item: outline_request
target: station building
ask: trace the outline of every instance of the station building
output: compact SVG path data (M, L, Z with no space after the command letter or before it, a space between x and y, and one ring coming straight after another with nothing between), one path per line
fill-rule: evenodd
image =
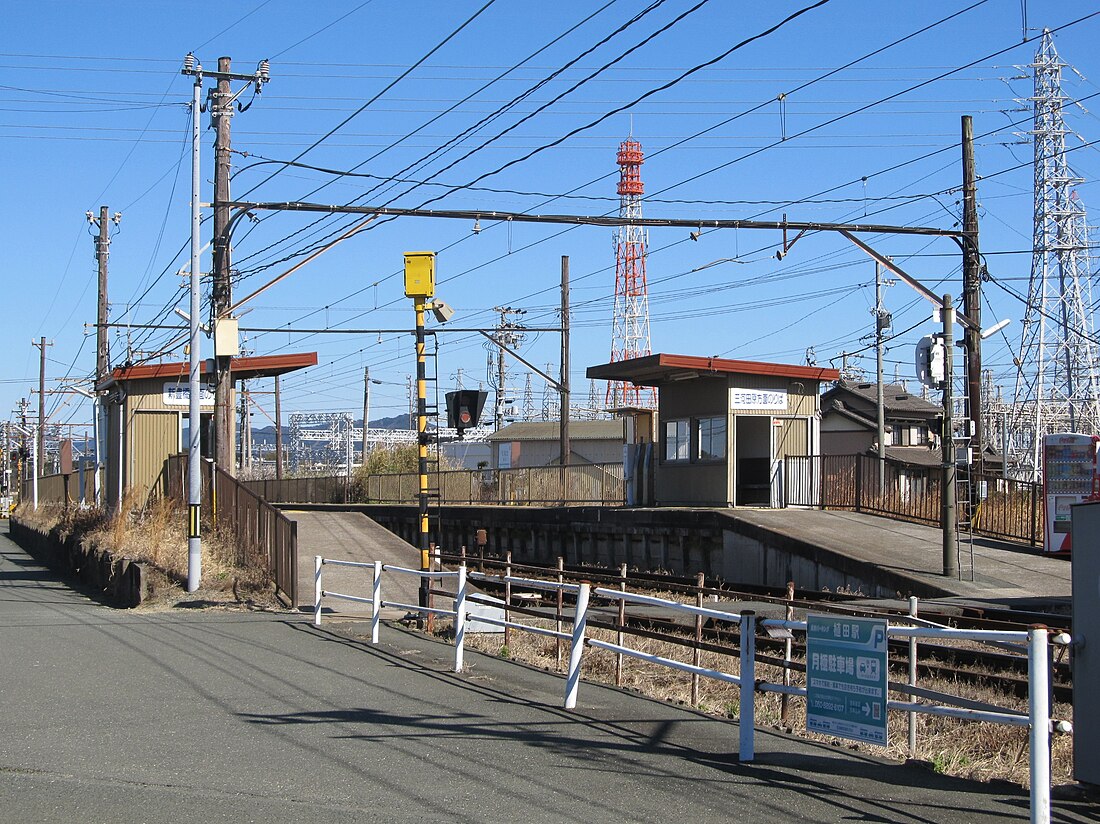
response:
M839 372L832 368L667 354L657 354L588 367L587 378L621 381L658 388L657 437L652 461L654 482L650 503L660 506L780 506L782 498L782 462L784 457L821 454L821 384L839 379Z
M104 504L113 510L130 490L142 496L165 491L165 461L170 456L185 451L190 439L188 362L174 362L117 367L96 389L105 393L106 440ZM316 352L267 356L231 358L232 381L272 377L317 364ZM214 388L206 376L212 374L205 360L201 366L201 416L203 457L212 458L213 435ZM236 438L231 428L230 439ZM235 390L231 402L235 406Z

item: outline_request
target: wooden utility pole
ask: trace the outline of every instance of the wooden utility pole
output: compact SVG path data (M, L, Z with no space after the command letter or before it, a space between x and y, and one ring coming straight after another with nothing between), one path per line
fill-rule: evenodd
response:
M981 262L979 249L976 182L972 121L971 116L962 116L963 219L963 312L972 323L965 326L963 334L966 363L966 408L973 430L972 442L975 446L977 467L980 472L984 453L985 437L982 424L981 371Z
M211 325L215 338L215 402L214 419L215 463L225 471L234 474L233 446L232 434L233 422L231 355L217 351L217 324L232 304L230 239L227 234L231 210L226 204L230 201L231 139L232 96L230 83L231 61L230 57L220 57L218 61L217 88L212 94L211 107L212 121L216 130L215 149L213 232L213 272L211 310Z

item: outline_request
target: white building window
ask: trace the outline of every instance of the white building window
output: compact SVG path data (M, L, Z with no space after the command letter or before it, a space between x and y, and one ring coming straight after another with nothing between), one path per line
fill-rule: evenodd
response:
M726 417L714 417L701 418L697 419L698 447L697 459L701 461L710 461L725 459L727 442L726 431Z
M497 465L499 469L509 469L512 465L512 442L503 442L498 444L498 461Z
M690 429L688 420L674 420L665 422L665 461L688 461L690 457Z

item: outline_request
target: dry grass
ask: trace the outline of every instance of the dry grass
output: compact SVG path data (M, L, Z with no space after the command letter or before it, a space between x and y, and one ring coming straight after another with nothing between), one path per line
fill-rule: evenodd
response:
M827 742L875 755L903 760L911 757L944 774L984 781L1003 779L1025 786L1028 782L1028 729L988 723L969 722L926 715L917 715L917 747L913 755L908 752L907 713L891 712L888 723L890 745L884 749L805 731L805 699L791 696L785 718L781 715L781 695L756 694L756 725L790 731L812 740ZM621 686L652 698L692 706L692 675L623 656ZM552 671L564 672L564 665L559 665L556 640L513 630L506 648L501 634L467 634L470 647L489 654L506 657ZM1001 694L992 687L927 678L918 682L921 687L1026 712L1027 700ZM697 710L735 719L739 712L739 687L713 679L699 677ZM614 685L617 655L605 650L586 649L582 673L586 680ZM690 663L693 651L678 644L627 635L625 645L650 654ZM1072 783L1072 737L1054 736L1052 776L1054 783ZM730 655L702 652L700 666L738 675L739 659L737 649ZM755 677L775 683L782 682L782 669L758 663ZM588 636L615 643L615 632L591 629ZM1072 711L1068 705L1054 704L1051 714L1057 718L1070 718ZM791 673L794 685L805 686L802 673ZM569 642L562 642L562 662L567 661ZM890 695L896 699L909 700L905 695ZM540 624L552 628L552 621Z
M108 516L97 510L42 506L36 511L28 507L16 511L19 519L46 532L58 526L63 538L74 532L95 546L125 557L145 562L151 567L149 599L142 608L162 608L183 604L217 606L244 606L256 608L280 608L264 559L239 547L230 530L218 527L204 528L202 538L202 587L196 592L187 594L185 587L188 571L188 544L186 534L186 510L183 505L165 497L148 498L144 490L129 490L117 515Z

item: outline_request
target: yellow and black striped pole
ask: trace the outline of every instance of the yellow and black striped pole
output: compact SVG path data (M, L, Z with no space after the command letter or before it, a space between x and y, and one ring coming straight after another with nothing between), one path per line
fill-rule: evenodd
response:
M422 572L429 571L428 478L427 472L429 436L427 432L426 381L426 345L425 314L429 300L434 296L435 274L435 252L406 252L404 256L405 294L414 300L417 367L417 414L419 490L418 499L419 531L419 546ZM429 608L430 580L425 576L420 579L419 606ZM417 623L422 627L426 613L422 612Z
M417 391L418 475L419 484L418 503L419 527L419 547L421 559L421 571L430 570L429 545L428 498L428 444L426 400L426 362L425 301L418 296L414 301L416 319ZM429 607L430 583L428 577L420 577L419 606ZM422 612L421 621L425 618Z

